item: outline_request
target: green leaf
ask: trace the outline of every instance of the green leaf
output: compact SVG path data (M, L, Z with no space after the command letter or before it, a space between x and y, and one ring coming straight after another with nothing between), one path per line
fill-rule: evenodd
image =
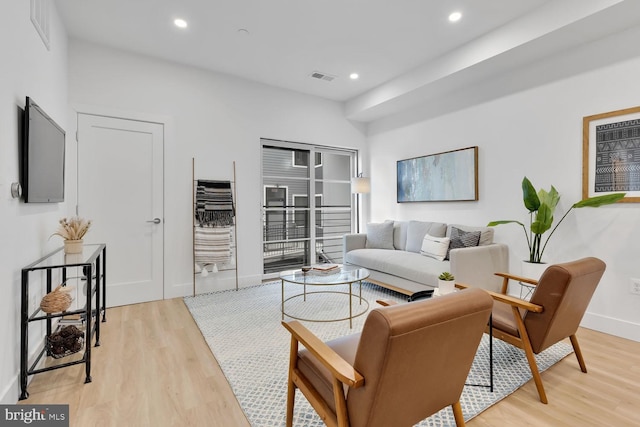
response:
M606 195L588 198L578 202L573 205L574 208L591 207L597 207L605 205L612 204L617 202L625 197L626 193L615 193Z
M551 228L554 219L553 214L553 210L546 204L541 204L538 210L535 221L531 225L531 231L535 234L542 234Z
M487 224L488 227L495 226L499 225L512 223L516 223L524 227L524 224L518 221L512 220L502 220L498 221L493 221Z
M557 205L560 199L560 195L552 185L550 191L548 192L542 189L538 192L538 196L541 204L546 204L550 208L552 213L554 212Z
M540 205L540 201L537 194L535 189L527 177L524 177L522 183L523 197L523 201L525 206L529 212L533 212L537 211Z

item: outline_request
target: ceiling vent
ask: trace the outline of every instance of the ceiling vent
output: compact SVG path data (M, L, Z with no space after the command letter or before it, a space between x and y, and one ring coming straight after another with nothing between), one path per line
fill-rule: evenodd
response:
M31 0L30 4L31 20L47 49L50 50L50 36L49 17L50 13L49 8L49 0Z
M335 75L331 75L329 74L316 71L314 71L310 76L313 78L330 82L334 80L336 77Z

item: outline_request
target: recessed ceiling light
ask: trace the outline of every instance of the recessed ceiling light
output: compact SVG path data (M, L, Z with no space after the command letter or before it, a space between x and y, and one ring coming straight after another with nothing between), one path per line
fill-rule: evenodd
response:
M359 78L359 77L358 73L351 73L349 77L351 78L349 79L355 80Z
M182 28L187 28L188 25L187 22L183 19L178 18L174 20L174 23L177 27Z
M462 16L463 15L459 12L454 12L450 14L448 19L449 19L450 22L456 22L460 20Z

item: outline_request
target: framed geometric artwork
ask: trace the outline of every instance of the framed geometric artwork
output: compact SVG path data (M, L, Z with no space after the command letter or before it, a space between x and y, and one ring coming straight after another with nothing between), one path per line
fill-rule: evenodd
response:
M478 200L478 146L466 148L397 161L397 203L412 202L473 201Z
M626 196L619 202L640 202L640 107L636 107L583 117L583 186L582 197L585 198L619 192L626 192Z

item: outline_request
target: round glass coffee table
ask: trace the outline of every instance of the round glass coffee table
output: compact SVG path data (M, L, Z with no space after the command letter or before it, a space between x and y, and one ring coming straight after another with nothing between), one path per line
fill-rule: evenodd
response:
M364 268L352 266L339 266L334 269L329 271L319 271L312 269L303 272L301 269L285 271L280 274L282 293L281 311L283 321L285 316L299 320L315 322L328 322L348 320L351 329L353 318L363 315L368 311L369 305L368 301L362 297L362 281L369 277L369 271ZM286 310L286 303L294 300L301 299L307 303L307 296L313 294L338 294L348 296L349 310L349 315L345 317L334 318L328 319L306 318L292 314ZM285 283L295 284L302 287L302 292L286 297L285 294ZM348 291L334 290L326 290L326 287L337 286L340 285L348 285ZM353 298L359 298L359 305L363 308L354 313L353 306ZM359 283L359 295L353 295L353 283ZM323 290L308 291L306 286L317 287L325 287Z

